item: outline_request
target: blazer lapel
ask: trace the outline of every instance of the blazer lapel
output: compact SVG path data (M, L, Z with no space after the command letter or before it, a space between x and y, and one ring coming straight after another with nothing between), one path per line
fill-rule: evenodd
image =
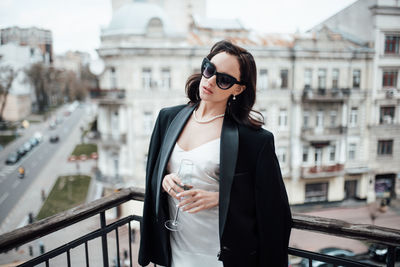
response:
M220 177L219 212L219 233L221 239L224 228L228 211L229 205L231 188L235 171L236 164L238 151L239 139L238 129L236 123L232 121L229 117L225 117L224 121L221 135L220 154Z
M161 147L160 158L160 162L157 175L157 179L156 202L156 217L158 218L159 211L160 207L161 185L169 158L178 137L186 123L188 119L197 105L192 106L188 105L179 112L172 121L167 130L163 143Z

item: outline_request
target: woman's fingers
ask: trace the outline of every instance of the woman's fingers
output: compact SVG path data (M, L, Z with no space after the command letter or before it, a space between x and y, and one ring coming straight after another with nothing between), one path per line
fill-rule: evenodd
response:
M179 200L179 197L177 197L177 194L184 191L183 190L178 184L181 184L181 180L175 175L177 174L169 174L164 177L162 185L164 190L170 195L178 200Z
M183 207L183 211L186 211L190 213L195 213L207 209L212 208L218 205L219 197L219 192L210 192L197 189L192 190L188 190L176 195L183 200L179 203L178 207Z

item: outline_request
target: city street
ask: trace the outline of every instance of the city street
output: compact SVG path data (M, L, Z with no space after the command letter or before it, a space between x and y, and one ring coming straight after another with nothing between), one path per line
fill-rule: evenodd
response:
M63 161L67 158L74 148L77 141L75 136L73 142L69 141L73 129L77 129L80 133L79 127L84 118L78 109L68 117L63 116L64 120L53 130L48 129L48 122L44 122L39 124L34 124L24 132L22 136L0 153L0 197L0 234L12 230L17 226L19 226L27 220L29 212L35 214L38 204L41 203L41 189L47 193L51 188L47 185L51 185L58 176L42 173L59 154L63 155ZM36 131L40 131L43 135L42 141L14 165L5 165L4 161L10 151L14 151L33 135ZM26 174L23 179L18 178L17 172L18 166L24 166ZM49 139L51 135L59 135L60 142L50 144ZM20 200L34 193L40 197L25 202ZM35 204L35 209L31 210L28 208L32 200ZM58 114L62 115L65 107L58 109ZM18 216L15 218L11 215L17 211ZM56 168L59 165L55 164Z
M46 122L40 124L39 128L35 125L36 130L40 130L43 135L42 141L30 151L19 161L13 165L5 165L4 160L7 156L6 151L2 151L2 159L0 163L0 193L1 197L0 202L0 224L2 223L17 202L34 181L39 178L46 179L43 177L39 177L41 170L46 166L48 162L60 148L65 138L67 138L70 133L69 129L73 128L80 120L79 112L76 112L69 117L66 117L62 124L60 124L55 130L48 130L46 126ZM15 143L11 144L9 149L15 150L30 138L33 136L32 130L25 132L23 137L19 138ZM17 170L19 166L23 166L25 169L25 175L23 179L19 179ZM49 139L51 135L58 135L60 139L60 142L50 144ZM35 190L41 190L39 187Z

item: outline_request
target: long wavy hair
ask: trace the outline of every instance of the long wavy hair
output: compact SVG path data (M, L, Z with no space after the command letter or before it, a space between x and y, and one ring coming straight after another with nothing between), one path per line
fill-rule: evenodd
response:
M244 81L246 88L242 93L236 96L236 100L234 100L232 95L229 97L227 105L226 114L239 124L240 124L254 128L260 128L264 123L264 119L261 113L252 109L256 99L256 89L257 71L255 61L252 55L246 50L226 40L215 43L207 57L210 61L218 53L225 52L236 57L240 66L240 81ZM199 89L200 81L202 77L201 73L197 73L190 76L187 81L185 88L187 96L190 99L189 104L195 104L199 103L201 99L199 93ZM254 114L258 114L255 118Z

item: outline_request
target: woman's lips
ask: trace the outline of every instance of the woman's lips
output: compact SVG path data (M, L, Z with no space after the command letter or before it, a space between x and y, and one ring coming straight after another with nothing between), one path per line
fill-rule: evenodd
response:
M203 91L205 94L209 94L210 95L214 93L210 90L204 87L202 87Z

